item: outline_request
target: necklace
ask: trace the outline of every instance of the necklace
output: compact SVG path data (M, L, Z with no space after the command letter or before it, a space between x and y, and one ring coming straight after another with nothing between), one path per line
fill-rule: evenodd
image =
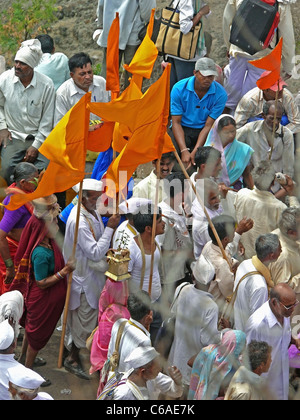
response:
M52 249L52 245L48 242L49 243L45 243L43 240L39 245L46 248L51 249Z

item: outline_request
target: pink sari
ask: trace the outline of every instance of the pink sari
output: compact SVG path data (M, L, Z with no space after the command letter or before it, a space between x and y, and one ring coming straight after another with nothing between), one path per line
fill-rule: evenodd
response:
M105 286L101 294L99 302L98 328L94 335L91 349L90 360L91 363L90 374L98 370L100 371L107 359L108 348L110 340L112 327L115 322L120 318L125 318L129 319L130 315L126 305L127 305L128 291L128 281L120 282L116 282L107 277Z

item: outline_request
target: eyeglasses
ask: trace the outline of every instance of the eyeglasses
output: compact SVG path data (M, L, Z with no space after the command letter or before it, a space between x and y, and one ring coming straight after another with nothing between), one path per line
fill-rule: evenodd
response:
M287 306L283 305L283 304L282 302L278 300L281 305L287 310L289 310L295 307L299 304L299 302L297 299L296 302L294 304Z

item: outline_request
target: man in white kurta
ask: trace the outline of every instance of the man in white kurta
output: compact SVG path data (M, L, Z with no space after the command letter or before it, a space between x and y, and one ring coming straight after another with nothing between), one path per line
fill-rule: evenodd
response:
M189 387L192 368L187 363L191 357L199 353L201 349L209 344L220 342L221 333L218 329L218 307L211 294L207 292L210 283L214 277L215 271L211 263L201 255L193 269L193 272L196 280L195 285L187 285L181 291L177 301L174 340L170 352L168 360L168 364L177 366L181 372L183 377L183 384Z
M80 215L77 244L76 249L76 268L73 273L67 326L70 330L70 335L66 335L66 346L71 347L71 356L65 360L65 368L68 363L72 365L76 361L79 365L79 349L85 348L86 340L96 326L97 322L98 307L100 295L105 283L105 272L107 268L105 256L110 247L111 239L115 228L118 224L119 220L119 216L111 216L105 229L100 215L96 209L96 203L95 199L100 197L103 185L102 182L90 179L85 179L83 183L83 193L84 195L80 211ZM72 252L75 232L77 211L77 204L72 210L67 222L63 249L64 258L68 261ZM69 366L69 370L72 370L72 366Z
M290 318L284 318L283 325L281 325L270 308L270 302L267 301L251 316L247 323L246 329L247 341L249 344L252 340L261 341L266 341L272 348L272 362L268 373L261 376L266 375L270 392L274 393L275 398L279 400L288 400L289 378L289 363L288 350L291 340L291 335Z

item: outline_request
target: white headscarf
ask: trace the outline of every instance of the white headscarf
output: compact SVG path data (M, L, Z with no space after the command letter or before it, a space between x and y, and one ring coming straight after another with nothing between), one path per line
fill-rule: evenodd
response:
M22 42L21 46L17 53L15 57L15 61L19 61L26 64L32 68L33 68L37 67L41 59L43 54L40 41L37 39L33 39Z

